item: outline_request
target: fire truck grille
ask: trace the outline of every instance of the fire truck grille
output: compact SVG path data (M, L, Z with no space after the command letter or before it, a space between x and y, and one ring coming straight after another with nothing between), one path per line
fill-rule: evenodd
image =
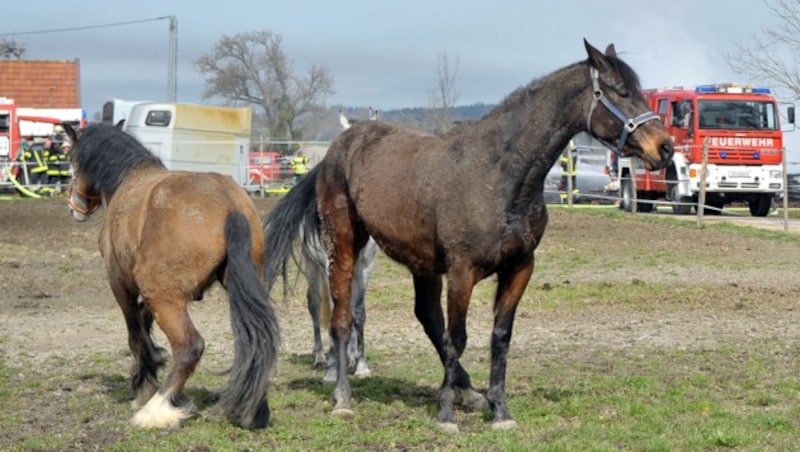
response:
M710 148L708 158L710 162L719 163L721 162L726 163L751 163L758 162L759 158L756 158L756 154L760 154L760 150L746 149L728 149Z

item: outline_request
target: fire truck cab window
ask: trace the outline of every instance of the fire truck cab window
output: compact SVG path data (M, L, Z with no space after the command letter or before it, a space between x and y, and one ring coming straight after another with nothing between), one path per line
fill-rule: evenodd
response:
M149 126L156 126L165 127L169 125L171 120L171 112L166 110L153 110L149 111L146 117L145 124Z
M8 133L10 131L9 116L7 115L0 115L0 132Z
M752 130L777 130L778 126L776 118L775 104L771 102L743 101L735 101L699 100L700 129L729 129Z
M672 126L687 128L692 124L692 107L690 101L677 101L672 103Z
M659 99L658 104L658 111L659 117L660 115L662 119L666 118L668 110L669 105L669 101L666 99Z

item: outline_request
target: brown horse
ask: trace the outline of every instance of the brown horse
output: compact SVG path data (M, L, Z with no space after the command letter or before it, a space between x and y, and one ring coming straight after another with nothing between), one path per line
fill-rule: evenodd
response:
M219 402L228 415L244 427L252 429L267 427L269 420L267 391L279 344L278 324L263 284L264 244L260 218L251 199L233 180L220 174L168 171L160 160L132 137L116 127L97 125L78 131L64 125L74 144L70 156L75 173L70 187L69 204L74 218L84 222L101 204L107 209L98 244L107 269L111 289L124 315L128 331L128 342L134 358L132 385L136 395L135 406L139 408L131 421L137 426L162 428L176 426L191 413L191 404L181 396L186 381L194 371L204 350L204 341L190 319L187 308L190 301L201 299L205 290L218 280L228 290L235 341L235 355L228 384L221 393ZM172 351L172 365L164 384L159 387L157 371L166 362L165 351L153 343L151 329L154 319L166 335Z
M534 270L534 250L541 241L548 221L543 193L545 177L572 136L584 131L610 144L618 154L639 156L649 170L665 166L673 154L672 140L642 97L636 73L617 56L612 44L604 54L584 41L588 59L560 69L511 93L501 104L481 120L459 125L444 136L429 135L373 121L358 123L337 137L324 159L274 208L266 222L267 287L281 274L278 265L290 251L300 222L310 215L318 215L330 262L330 285L334 301L333 324L339 369L335 391L334 413L351 413L351 390L344 369L351 324L350 294L355 260L371 235L388 256L405 265L412 273L415 292L415 314L440 357L445 375L438 396L438 423L446 430L457 431L454 410L456 391L462 392L468 405L479 406L485 401L472 387L469 375L458 361L467 343L466 318L473 287L481 280L496 273L498 282L493 309L490 380L486 397L493 414L493 428L506 429L517 426L507 407L505 389L507 358L516 308ZM447 327L441 305L442 275L447 275Z

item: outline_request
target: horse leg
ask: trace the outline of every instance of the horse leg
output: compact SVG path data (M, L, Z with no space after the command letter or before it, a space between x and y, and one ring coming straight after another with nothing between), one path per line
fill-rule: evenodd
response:
M308 310L312 321L314 341L312 352L314 359L313 367L319 369L326 367L326 358L321 337L320 324L320 316L323 308L322 304L321 285L328 283L322 281L323 275L319 272L316 264L310 259L306 259L306 265L308 273L307 281L308 279L307 300ZM325 302L329 301L326 293Z
M498 271L498 285L494 305L494 323L491 338L491 361L490 382L487 397L491 408L494 414L493 423L493 429L504 430L516 428L517 424L512 418L506 403L505 385L507 358L516 310L520 299L529 281L533 271L534 263L533 254L526 256L515 265Z
M137 397L134 403L134 408L137 409L143 406L155 393L159 387L157 379L157 371L166 364L168 359L169 355L165 349L155 344L152 338L152 327L154 319L152 313L146 304L138 302L137 306L141 330L140 337L143 343L140 358L137 366L134 370L134 378L138 383ZM137 383L133 383L136 391Z
M177 427L182 419L189 417L192 404L179 400L187 379L194 371L202 355L204 348L204 341L197 331L188 315L186 301L172 302L162 299L146 300L159 326L166 336L171 346L173 358L172 366L163 386L134 416L132 420L133 424L141 427L158 428Z
M335 406L333 410L333 415L351 415L351 389L348 379L347 367L348 361L347 352L350 339L352 319L351 306L351 284L353 276L353 260L351 256L349 263L345 263L346 257L342 256L334 261L331 267L330 282L330 287L334 305L332 316L332 335L337 374L336 385L334 392Z
M134 408L139 408L151 398L158 388L157 372L166 362L167 357L165 350L154 345L151 335L151 330L153 318L151 313L145 306L138 303L138 291L130 290L121 282L112 282L111 288L124 316L128 332L128 344L134 360L131 372L131 386L136 395L133 404Z
M445 370L445 377L440 390L439 399L440 409L437 419L442 428L449 431L458 431L453 410L455 398L455 388L463 394L463 404L470 408L484 408L486 404L485 398L472 387L470 376L457 360L463 351L463 345L452 363L446 350L446 342L452 347L452 342L446 337L444 317L440 300L442 288L442 276L430 276L414 275L415 303L415 314L438 354ZM448 365L454 365L452 371L448 372ZM466 336L462 342L466 345Z
M366 313L365 296L369 279L377 252L377 246L374 240L370 239L366 246L363 248L357 260L353 283L352 292L353 331L351 339L351 348L350 355L354 362L355 371L355 375L361 377L369 376L371 372L367 366L364 339L364 333L366 318Z

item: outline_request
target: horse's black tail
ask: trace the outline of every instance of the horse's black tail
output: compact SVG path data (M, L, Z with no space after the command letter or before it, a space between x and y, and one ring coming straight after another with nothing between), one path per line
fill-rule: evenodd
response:
M282 275L285 279L287 262L293 255L294 243L298 236L301 224L313 225L314 229L318 228L318 221L316 197L316 182L318 177L320 165L317 165L298 182L277 204L263 220L263 226L265 238L265 283L268 293L272 290L277 278Z
M252 259L251 227L247 219L242 213L235 212L228 215L225 226L227 246L227 277L226 284L229 295L232 327L235 343L235 354L228 385L222 392L219 403L227 413L237 420L243 427L253 429L267 427L269 420L269 409L267 395L269 379L277 358L280 343L278 321L256 266Z

